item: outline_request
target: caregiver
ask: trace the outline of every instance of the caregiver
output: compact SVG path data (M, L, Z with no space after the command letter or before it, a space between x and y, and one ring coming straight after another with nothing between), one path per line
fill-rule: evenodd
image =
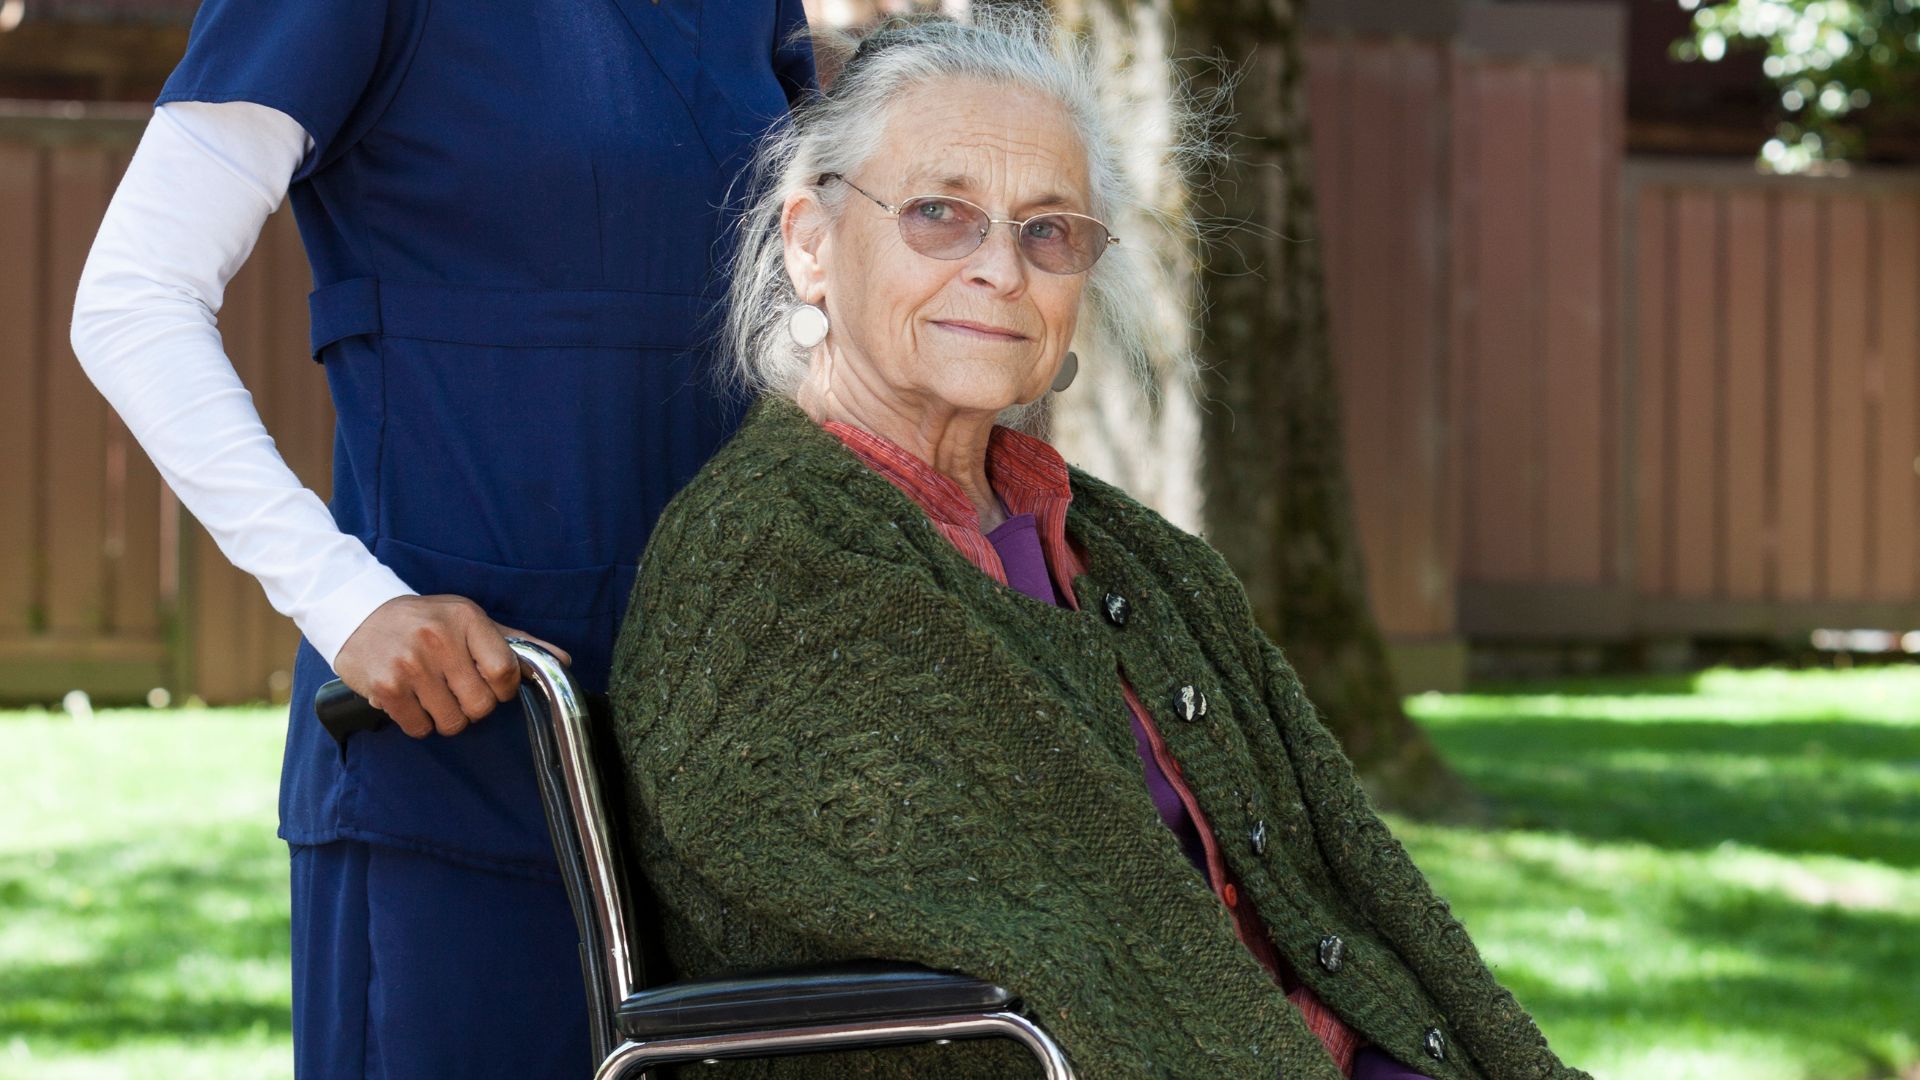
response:
M280 796L281 836L291 845L294 1045L301 1078L583 1075L589 1054L572 915L549 846L503 631L539 637L566 652L586 688L604 688L613 638L655 515L736 421L706 368L705 340L728 224L727 191L755 141L813 81L799 0L608 0L450 5L423 0L207 0L102 225L80 282L71 334L75 353L191 513L301 630ZM215 318L224 289L282 199L290 198L312 268L311 354L324 364L337 417L331 508L300 484L279 456L223 348ZM336 745L311 715L312 692L336 673L398 722Z

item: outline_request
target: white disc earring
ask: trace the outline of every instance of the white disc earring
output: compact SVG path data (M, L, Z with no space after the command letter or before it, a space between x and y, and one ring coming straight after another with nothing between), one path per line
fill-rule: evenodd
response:
M811 348L823 341L828 332L829 322L827 315L820 307L804 303L796 305L791 311L787 323L787 330L793 341L802 348Z
M1079 364L1077 356L1074 352L1070 351L1065 354L1063 362L1051 385L1052 392L1061 393L1070 387L1077 375Z

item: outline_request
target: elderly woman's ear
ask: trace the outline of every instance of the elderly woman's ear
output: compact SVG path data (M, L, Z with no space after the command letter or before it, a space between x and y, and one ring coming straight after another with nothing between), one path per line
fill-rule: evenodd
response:
M829 242L827 209L813 190L805 189L790 193L783 206L781 224L786 271L800 302L817 305L822 304L826 294L826 273L823 260L824 250Z

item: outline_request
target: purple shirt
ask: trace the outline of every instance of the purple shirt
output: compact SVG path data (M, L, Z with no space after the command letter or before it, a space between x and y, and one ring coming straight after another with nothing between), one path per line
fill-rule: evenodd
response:
M1001 559L1010 586L1030 597L1057 606L1062 606L1048 571L1033 514L1021 514L1010 517L986 536ZM1175 834L1188 858L1204 877L1206 873L1205 849L1197 828L1184 803L1162 770L1153 752L1147 731L1137 715L1131 715L1131 724L1149 793L1161 819Z

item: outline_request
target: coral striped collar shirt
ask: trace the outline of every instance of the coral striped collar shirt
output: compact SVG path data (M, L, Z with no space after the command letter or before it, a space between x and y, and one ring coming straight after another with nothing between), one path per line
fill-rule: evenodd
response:
M1065 520L1071 497L1066 463L1052 447L1042 441L998 425L991 433L987 456L988 480L1010 515L1033 514L1055 588L1066 606L1078 608L1070 586L1074 576L1084 570L1065 543ZM935 527L975 565L1003 586L1010 582L1003 561L981 527L978 512L959 484L890 440L835 420L822 425L864 462L876 470L921 507Z
M1218 847L1206 818L1135 691L1121 676L1150 794L1168 827L1174 831L1231 915L1241 941L1279 983L1345 1075L1351 1076L1360 1038L1295 977L1271 941L1271 935L1251 906L1238 904L1238 884ZM1011 517L1032 515L1055 596L1037 595L1023 587L1034 598L1079 610L1071 582L1086 571L1083 559L1067 538L1065 526L1071 495L1068 468L1060 454L1045 442L998 425L992 430L986 460L988 481ZM938 531L978 568L1002 585L1009 585L1009 567L993 540L981 528L977 509L957 483L890 440L845 423L830 420L822 426L923 509Z

